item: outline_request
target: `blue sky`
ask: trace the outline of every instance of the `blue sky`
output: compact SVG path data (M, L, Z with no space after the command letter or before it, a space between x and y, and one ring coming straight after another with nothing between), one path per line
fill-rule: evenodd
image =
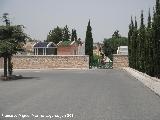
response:
M45 40L49 31L57 26L63 27L68 24L70 30L74 27L77 31L78 36L83 40L85 39L86 28L89 19L91 20L91 24L92 28L93 38L95 42L99 41L100 42L104 40L104 38L109 38L117 28L122 36L127 36L128 31L128 27L130 20L131 15L133 16L137 16L138 21L139 19L141 10L144 10L145 18L147 18L148 12L149 7L152 9L155 4L155 0L0 0L0 15L2 16L3 13L9 13L12 24L22 24L26 26L25 31L29 36L35 39L41 40L41 41Z

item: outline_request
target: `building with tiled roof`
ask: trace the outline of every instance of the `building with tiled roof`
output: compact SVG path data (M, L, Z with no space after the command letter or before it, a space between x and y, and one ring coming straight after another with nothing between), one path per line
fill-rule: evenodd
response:
M77 55L78 53L78 43L75 41L60 41L57 45L57 54L60 55Z
M33 46L34 51L34 55L57 55L57 45L55 43L51 42L40 42L42 41L35 43Z

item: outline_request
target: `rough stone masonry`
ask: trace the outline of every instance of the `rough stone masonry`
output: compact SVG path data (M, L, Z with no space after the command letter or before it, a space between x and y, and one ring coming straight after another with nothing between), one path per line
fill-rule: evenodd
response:
M51 55L47 56L32 55L28 56L13 56L12 62L13 62L14 69L89 69L89 56L85 55ZM113 54L113 68L117 68L128 67L128 56L126 55L119 55L115 54L114 56ZM3 67L3 60L4 59L0 58L0 69L4 68Z
M114 54L113 57L113 68L118 68L129 67L128 55L124 55Z
M14 68L15 69L89 69L89 57L86 55L56 55L42 56L38 56L32 55L34 56L13 56L12 60ZM0 68L3 68L3 60L1 57L0 62Z

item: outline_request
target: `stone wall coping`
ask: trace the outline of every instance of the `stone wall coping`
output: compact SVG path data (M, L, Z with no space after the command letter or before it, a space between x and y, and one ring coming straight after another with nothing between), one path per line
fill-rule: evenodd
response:
M129 55L117 54L112 54L115 56L127 56Z
M81 56L79 57L84 56L89 57L89 55L14 55L14 57L55 57L53 56L57 57L56 56L61 57L65 56L64 57L70 56L68 57L77 57Z
M19 71L17 70L21 71L25 70L32 71L30 70L35 71L37 71L46 70L44 71L48 70L46 71L53 70L90 70L88 66L87 68L38 68L40 69L32 68L34 69L26 68L22 69L21 67L21 69L17 68L14 69L14 71ZM3 71L5 69L1 68L0 67L0 71Z

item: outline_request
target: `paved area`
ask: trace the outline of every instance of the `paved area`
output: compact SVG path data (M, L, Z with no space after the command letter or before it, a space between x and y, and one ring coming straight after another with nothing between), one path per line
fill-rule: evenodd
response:
M127 68L123 68L123 69L134 77L138 80L142 82L145 86L149 88L158 95L160 96L160 79L156 78L157 77L152 77L148 75L145 73L140 72L132 68L126 67Z
M24 120L68 120L160 120L160 97L154 94L150 89L146 87L140 82L126 72L122 70L61 70L47 70L49 71L41 70L42 71L36 70L32 71L26 70L28 71L16 71L15 74L22 74L25 78L20 80L8 81L0 81L0 120L23 120L22 117L24 117ZM1 70L0 74L2 74Z

